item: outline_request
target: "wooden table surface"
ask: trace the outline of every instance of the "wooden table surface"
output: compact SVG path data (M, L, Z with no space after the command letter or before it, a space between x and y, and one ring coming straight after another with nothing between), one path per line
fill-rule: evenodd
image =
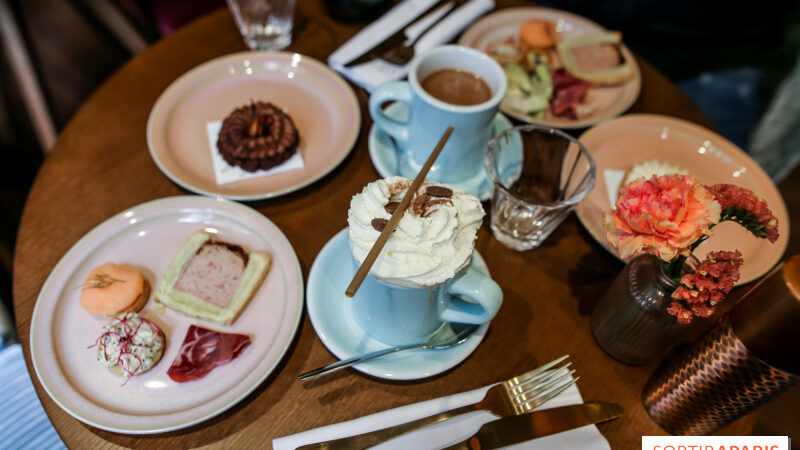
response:
M584 399L619 403L627 410L624 419L598 426L614 448L639 448L642 435L665 434L647 416L640 401L641 389L656 365L629 367L610 358L594 343L588 317L594 302L623 266L591 239L575 217L569 217L539 250L521 253L504 248L490 235L486 219L477 239L477 250L483 255L506 298L484 341L468 359L451 371L427 380L395 382L369 377L351 369L308 383L298 383L297 375L335 360L318 338L305 313L287 355L268 379L242 402L211 420L184 430L149 436L122 435L95 429L72 418L51 400L33 374L34 385L53 424L69 448L144 447L151 449L208 446L234 448L269 446L273 438L440 396L469 390L514 376L562 354L570 354ZM51 155L46 159L30 193L19 230L14 269L14 296L17 323L29 370L34 374L29 351L30 319L39 290L56 263L80 237L111 216L137 204L162 197L188 194L160 173L149 154L144 136L147 118L153 104L168 85L191 68L214 57L246 49L228 12L222 9L185 27L133 59L111 78L84 104L62 133ZM362 107L363 125L353 151L332 173L304 189L279 198L248 204L270 218L287 236L299 258L305 281L312 262L325 243L344 226L350 197L379 176L368 158L367 135L371 122L365 106L368 98L364 90L353 88ZM342 24L327 17L319 0L298 2L294 42L288 49L322 60L355 33L360 26ZM641 95L630 111L671 115L711 127L709 120L683 93L645 61L639 61L643 79ZM748 434L755 420L750 415L721 430L723 434ZM513 2L498 1L502 7Z

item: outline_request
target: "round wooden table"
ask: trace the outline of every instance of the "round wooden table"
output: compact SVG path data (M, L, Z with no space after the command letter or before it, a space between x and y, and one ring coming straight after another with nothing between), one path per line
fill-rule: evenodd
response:
M632 367L620 363L607 356L593 340L588 317L594 302L623 266L595 242L572 216L538 250L520 253L505 248L492 237L485 220L476 245L504 292L505 302L484 340L471 357L454 369L434 378L408 382L393 382L369 377L351 369L303 385L297 381L298 374L333 361L305 314L287 355L268 379L241 403L216 417L191 428L159 435L133 436L101 431L75 420L53 402L33 375L34 385L53 424L69 448L133 447L178 448L205 446L240 448L269 446L273 438L436 397L466 391L514 376L563 354L570 354L584 400L616 402L625 408L625 418L598 426L614 448L639 448L642 435L665 434L645 413L640 398L642 387L656 365ZM29 343L30 321L36 298L47 276L68 249L95 226L115 214L137 204L162 197L187 194L160 172L149 155L145 139L146 120L155 101L169 84L192 67L218 56L246 49L228 11L219 10L185 27L133 59L99 88L71 120L41 168L29 196L20 227L14 263L14 299L18 329L31 374ZM355 87L364 120L358 140L349 156L329 175L302 190L275 199L248 203L275 223L287 235L299 258L305 280L311 265L323 245L345 225L349 199L367 183L379 177L368 157L367 134L370 127L366 92ZM319 0L298 2L294 42L289 49L323 61L360 28L355 25L344 25L329 18ZM643 79L641 94L631 111L677 116L710 128L710 122L684 94L646 62L639 60ZM754 418L746 417L723 429L722 434L748 434ZM500 0L500 7L513 3Z

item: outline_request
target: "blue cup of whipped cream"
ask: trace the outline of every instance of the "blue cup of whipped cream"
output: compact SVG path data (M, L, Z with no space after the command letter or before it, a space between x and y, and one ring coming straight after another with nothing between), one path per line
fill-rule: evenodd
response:
M485 213L478 198L446 185L426 182L420 188L352 300L352 315L362 329L373 338L391 345L411 344L423 340L446 322L481 324L490 321L497 313L502 303L502 291L495 281L470 265L477 232ZM392 177L370 183L352 198L348 215L349 242L355 271L359 267L411 184L411 180L403 177Z

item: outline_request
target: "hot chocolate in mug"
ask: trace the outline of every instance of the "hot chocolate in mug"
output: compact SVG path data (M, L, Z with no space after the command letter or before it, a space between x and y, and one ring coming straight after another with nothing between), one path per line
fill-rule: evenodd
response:
M503 294L496 282L473 265L475 239L485 213L478 198L451 186L426 181L418 190L352 299L351 310L356 323L370 336L387 344L400 345L420 342L447 322L482 324L491 320L500 308ZM411 179L397 176L373 181L351 199L348 215L348 233L354 272L358 270L412 183Z
M376 339L389 345L400 345L411 344L423 341L446 322L478 324L489 322L497 313L502 303L503 295L499 285L487 275L469 265L453 277L436 286L427 288L416 288L400 286L379 280L368 274L351 301L353 318L366 333ZM354 259L354 269L359 269L360 263Z
M426 178L432 181L453 183L468 179L483 169L483 161L492 132L492 125L507 88L507 81L501 65L482 52L465 46L448 45L434 48L416 57L410 64L408 81L384 83L378 86L370 96L369 107L371 117L380 130L393 137L398 146L398 175L414 178L449 125L453 125L454 131ZM381 107L388 101L396 101L404 104L408 111L408 120L404 122L388 116Z

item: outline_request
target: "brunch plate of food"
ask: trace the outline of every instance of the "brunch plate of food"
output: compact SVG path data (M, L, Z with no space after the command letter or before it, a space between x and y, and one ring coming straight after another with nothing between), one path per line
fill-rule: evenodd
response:
M659 115L635 114L616 118L595 126L583 133L580 139L596 163L596 186L576 208L577 217L597 242L616 256L616 252L607 241L607 230L604 226L604 213L612 208L621 186L637 177L678 173L691 176L704 185L728 183L752 190L758 197L764 199L778 221L779 236L775 244L753 238L746 229L733 222L723 222L715 227L713 235L700 245L694 255L702 260L709 251L738 249L742 252L744 263L741 268L739 285L758 279L780 261L789 241L789 217L783 198L774 183L755 161L735 145L718 134L695 124L680 119Z
M184 428L213 417L238 403L270 376L287 351L299 325L303 306L303 281L299 263L290 242L272 222L253 209L231 201L197 196L181 196L155 200L130 208L101 223L81 239L59 261L41 289L31 321L30 339L32 364L45 391L61 408L80 421L104 430L132 434L158 433Z
M469 27L462 35L457 43L484 51L502 64L508 80L508 90L500 108L503 112L521 121L560 128L579 129L621 114L637 100L641 86L641 75L634 56L622 42L622 34L609 30L583 17L560 10L540 7L520 7L500 10L486 16Z
M346 82L324 64L307 56L285 52L243 52L217 58L192 69L173 82L161 95L151 110L147 125L147 143L152 158L163 173L181 187L200 194L239 200L255 200L269 198L295 191L319 179L331 171L347 156L356 140L360 129L360 109L354 93Z

